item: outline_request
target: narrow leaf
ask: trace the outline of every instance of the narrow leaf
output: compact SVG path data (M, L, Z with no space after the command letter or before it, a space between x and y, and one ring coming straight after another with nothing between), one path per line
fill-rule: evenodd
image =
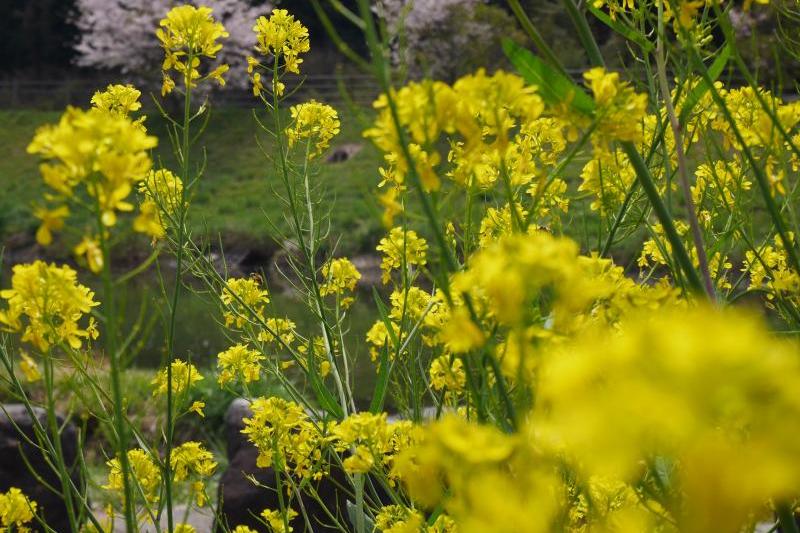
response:
M325 385L319 373L314 358L313 347L310 341L307 352L307 372L317 400L322 408L338 420L342 419L344 415L342 407L334 396Z
M651 52L654 48L653 44L642 34L616 20L611 19L609 15L591 5L587 5L588 10L599 20L626 39L635 43L646 52Z
M379 373L372 399L370 405L369 411L374 414L380 413L383 409L386 393L388 386L390 371L390 362L388 354L388 346L384 344L380 354L380 362Z

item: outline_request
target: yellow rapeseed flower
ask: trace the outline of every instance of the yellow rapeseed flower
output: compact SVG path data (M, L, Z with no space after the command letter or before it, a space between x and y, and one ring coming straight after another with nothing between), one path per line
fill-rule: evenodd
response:
M642 126L647 110L648 98L645 93L636 93L630 83L621 80L619 73L606 71L604 67L596 67L584 73L584 78L594 97L596 106L595 113L595 118L597 122L592 138L594 143L597 147L604 148L614 141L624 141L637 142L641 140L643 131Z
M96 337L96 332L90 327L84 329L78 324L83 316L89 313L92 307L99 305L93 298L95 293L78 283L76 271L67 266L58 266L39 261L29 264L15 265L12 272L11 288L0 291L0 298L8 300L8 307L0 312L0 326L9 331L22 331L22 341L29 342L42 351L47 351L52 345L64 342L74 348L80 348L83 338Z
M19 488L12 487L5 493L0 493L0 525L4 526L0 530L4 531L24 533L32 531L28 526L34 519L37 508L37 503L26 496Z
M290 147L305 139L310 143L309 156L313 157L322 153L328 146L330 141L340 130L340 122L336 110L328 105L313 100L290 107L290 112L293 122L286 128L285 133Z
M20 355L20 360L19 367L26 379L29 383L38 381L42 379L42 376L36 361L23 351Z
M139 185L139 190L142 195L142 200L139 207L140 213L133 223L134 230L151 236L157 239L163 237L166 233L169 218L178 214L183 200L183 183L180 178L167 169L160 169L155 171L151 170L147 176Z
M222 302L226 307L223 314L226 327L242 328L245 324L259 319L263 320L264 307L270 301L268 291L263 288L257 278L229 278L222 290L220 298Z
M271 533L290 533L292 530L291 526L287 529L284 519L283 514L278 510L264 509L260 516L269 525ZM286 510L286 520L289 521L293 520L299 514L293 509L290 508Z
M259 380L261 367L260 362L266 358L259 352L241 344L237 344L217 355L219 372L218 381L221 386L238 379L244 384Z
M424 266L427 261L427 242L414 231L397 227L391 229L387 237L382 238L376 249L382 253L381 268L383 272L382 279L384 284L389 282L392 270L409 269L413 266Z
M173 449L170 457L175 481L192 481L191 488L196 504L200 507L204 506L207 501L205 482L212 477L218 465L213 456L200 442L190 441L177 446Z
M151 456L143 450L138 448L127 451L127 455L130 467L130 473L140 489L135 492L138 496L140 492L148 503L158 502L161 485L161 471ZM109 469L107 484L102 487L107 490L123 494L123 476L121 464L118 458L113 458L106 463Z
M95 92L91 99L91 104L96 108L124 116L128 116L132 113L141 109L141 104L139 100L142 92L131 85L111 84L103 91L99 91Z
M213 19L211 8L203 6L197 7L187 4L172 8L160 22L156 34L165 53L165 57L162 67L164 79L162 94L170 93L175 85L169 74L169 70L174 70L180 74L186 87L194 87L199 80L212 79L224 86L225 81L222 75L229 69L228 65L220 65L204 76L199 71L201 58L214 59L223 46L218 40L229 36L223 25Z
M185 362L180 359L176 359L171 363L172 371L172 393L176 395L184 394L187 391L196 383L204 379L203 377L193 364ZM168 390L167 369L161 369L151 383L154 389L152 395L166 395Z
M323 265L321 272L324 281L320 286L320 293L322 296L333 295L342 295L354 291L357 284L361 277L361 275L351 261L346 258L336 258L330 260ZM353 301L352 297L343 297L340 303L346 309Z
M274 9L269 18L263 16L258 18L256 24L253 28L257 38L256 51L265 56L272 55L276 60L276 65L280 66L281 60L287 72L299 74L299 66L303 61L298 55L308 52L310 48L308 30L301 22L297 20L284 9ZM253 62L248 61L250 69Z

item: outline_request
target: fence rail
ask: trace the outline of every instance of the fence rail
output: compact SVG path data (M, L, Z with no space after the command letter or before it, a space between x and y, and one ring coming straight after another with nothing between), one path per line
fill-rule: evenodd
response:
M94 92L108 85L120 81L109 78L77 78L54 80L0 80L0 109L27 108L46 110L57 110L69 105L86 106ZM360 105L369 105L379 93L379 86L371 76L349 75L343 77L332 75L311 75L306 77L298 89L287 98L292 102L313 99L335 104L350 100ZM231 87L211 92L210 97L216 104L242 107L252 107L255 101L251 90ZM346 90L346 95L341 92L342 87Z

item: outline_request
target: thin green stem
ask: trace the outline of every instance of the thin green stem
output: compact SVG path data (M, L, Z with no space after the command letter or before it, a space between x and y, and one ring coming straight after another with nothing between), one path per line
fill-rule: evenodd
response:
M544 60L563 74L567 74L566 70L557 56L544 39L524 10L518 0L506 0L512 11L517 18L524 31L527 33L540 55Z
M772 194L770 182L764 171L763 166L759 164L743 137L736 122L729 109L724 99L715 86L705 65L693 47L690 50L690 57L696 70L701 76L708 87L709 93L724 117L741 148L742 153L753 171L763 199L778 234L787 253L792 266L796 272L800 272L800 258L797 254L796 245L789 236L789 232Z
M663 202L650 172L634 144L630 142L625 142L620 144L627 155L647 196L671 246L673 255L681 267L691 288L699 292L704 292L702 280L695 269L676 229L672 219Z
M104 295L105 327L105 345L109 356L113 405L113 421L116 434L116 449L123 480L123 510L127 532L134 532L138 530L135 518L135 506L130 476L130 466L128 456L128 429L123 410L124 399L120 379L121 368L120 355L117 344L117 318L115 306L114 289L111 272L111 256L109 244L106 238L106 231L101 219L101 212L98 195L95 194L96 223L98 231L103 260L102 278Z
M185 87L182 132L181 159L181 178L185 186L181 188L181 195L178 210L176 266L167 340L167 394L166 433L164 469L165 473L165 496L168 532L172 533L174 529L172 482L173 478L172 461L171 461L174 433L174 408L172 363L174 359L174 346L177 316L182 280L182 274L185 243L185 231L187 211L186 200L187 189L190 183L190 151L191 139L190 134L191 112L191 83L188 77L185 81ZM186 64L191 64L194 55L189 54Z
M690 184L689 173L683 146L682 129L673 105L666 72L666 64L663 33L664 29L663 16L663 3L659 1L658 10L658 31L656 53L656 60L657 76L670 125L673 133L676 151L679 179L685 204L692 237L698 260L699 269L703 279L705 290L711 301L715 301L716 295L713 281L711 277L707 256L692 194Z
M54 372L53 368L52 355L48 353L44 356L46 400L47 404L46 415L50 435L49 438L52 442L54 457L52 458L57 468L61 486L61 495L64 501L70 526L72 531L78 531L78 523L76 518L70 478L66 468L64 454L60 436L59 426L56 416L56 408L53 394L54 382Z
M573 0L561 0L578 34L578 37L587 54L590 61L594 66L604 66L605 63L599 48L586 19Z

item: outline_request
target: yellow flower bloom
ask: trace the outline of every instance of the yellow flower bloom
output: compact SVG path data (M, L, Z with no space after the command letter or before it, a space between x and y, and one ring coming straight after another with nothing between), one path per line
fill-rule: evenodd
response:
M98 303L93 300L94 293L87 288L77 283L77 273L68 266L59 267L39 261L33 263L16 265L13 269L11 289L0 290L0 298L8 301L8 308L0 311L0 323L7 331L23 331L22 340L32 344L41 351L47 351L51 345L65 342L75 349L80 347L82 338L89 337L90 332L80 327L78 323Z
M290 147L306 138L310 144L309 156L313 157L322 153L328 146L330 141L340 130L340 124L336 110L330 106L311 100L311 101L290 107L292 122L285 131Z
M274 342L281 347L290 345L295 341L296 335L296 325L292 320L285 318L276 318L272 317L266 320L266 327L262 328L257 337L259 341L270 343Z
M201 401L194 401L188 410L188 412L194 412L199 416L204 418L205 416L203 410L205 407L205 402Z
M130 473L142 491L136 490L137 496L141 493L147 502L153 503L158 501L161 484L161 471L151 456L143 450L138 448L127 451L130 468ZM114 458L106 463L109 469L107 484L102 487L107 490L123 494L123 477L121 465L118 458Z
M320 292L322 296L333 295L331 294L341 295L354 290L358 282L361 278L361 275L351 261L346 258L338 258L330 260L323 265L321 272L324 281L320 286Z
M103 252L99 240L88 236L84 236L80 243L73 248L73 253L78 257L82 264L87 266L95 274L102 272L104 264Z
M132 113L141 109L141 104L139 100L141 92L131 85L110 84L104 91L99 91L95 92L91 99L91 104L96 108L120 115L128 116Z
M303 60L299 58L299 55L309 51L310 45L307 28L298 21L284 9L274 9L268 19L262 16L258 18L256 24L253 28L257 38L256 51L263 55L274 55L278 66L281 59L287 72L299 74L299 66Z
M83 185L90 201L81 203L97 209L104 225L113 226L117 219L117 212L129 212L134 208L127 200L135 184L146 176L152 164L148 151L157 145L157 138L148 135L140 123L135 122L123 114L97 108L86 111L69 107L57 124L44 126L38 129L32 141L27 148L28 153L38 155L45 161L39 166L45 184L56 193L52 198L62 201L69 201L74 195L78 186ZM48 237L46 232L39 236L46 241Z
M200 442L190 441L173 448L171 455L171 464L174 474L175 481L179 482L188 480L192 480L191 488L197 505L200 507L204 506L207 500L205 490L205 481L212 477L218 465L210 451L206 450Z
M376 249L383 254L381 266L383 272L382 279L384 284L389 283L391 271L401 269L410 269L413 265L424 266L427 261L426 254L428 246L425 240L418 236L416 232L398 227L390 230L387 237L382 238Z
M452 392L460 392L464 389L466 382L466 376L462 359L455 357L450 362L451 356L443 355L432 361L429 372L432 389L440 391L445 390Z
M643 131L642 126L647 110L648 98L646 94L636 93L630 83L621 80L618 72L608 72L602 67L596 67L584 73L584 78L594 97L596 105L595 116L597 124L592 137L596 146L606 147L613 141L624 141L637 142L641 140Z
M237 344L217 355L219 371L218 381L221 386L238 379L244 384L259 380L261 367L260 362L266 358L258 352L241 344Z
M187 391L196 383L204 379L203 377L194 365L183 361L179 359L175 359L171 364L172 370L172 393L175 395L182 395ZM159 371L155 378L150 382L154 388L153 395L166 395L168 389L167 368Z
M42 379L42 376L37 364L27 353L21 351L19 367L26 379L29 383L38 381Z
M242 328L246 323L254 321L258 318L263 319L264 306L270 301L268 291L262 288L258 279L252 278L229 278L221 294L221 299L226 308L223 314L226 327L230 327L234 324L236 328ZM254 312L256 316L252 316Z
M6 493L0 493L0 525L4 526L0 530L1 531L11 531L24 533L30 531L28 525L34 520L37 507L37 503L23 494L21 490L15 487L11 487Z
M150 235L155 238L162 238L166 233L169 218L178 214L183 200L183 181L167 169L160 169L155 171L151 170L147 176L139 185L139 190L143 197L139 207L140 213L133 223L133 230Z
M268 398L261 397L254 400L251 405L253 417L244 419L245 428L241 431L258 450L257 464L258 468L281 468L287 474L291 473L301 479L320 479L324 473L325 465L322 461L322 446L328 441L309 419L303 408L295 403L274 397Z
M290 533L293 529L290 527L286 527L282 513L278 510L266 509L262 511L261 516L269 526L272 533ZM299 515L297 512L290 508L286 512L286 520L290 522Z
M423 516L419 511L399 505L389 505L381 508L375 519L375 529L383 533L418 533L424 530L423 526L425 523Z
M171 69L182 75L185 87L194 87L199 79L214 79L223 86L225 82L221 75L228 70L228 65L221 65L203 77L198 69L202 58L214 59L223 46L218 41L229 36L223 25L215 21L212 15L212 9L204 6L198 7L187 4L172 8L160 22L156 35L165 53L165 59L162 65L164 79L163 94L169 93L174 87L174 83L168 74Z
M61 230L64 225L64 219L70 215L69 207L63 205L51 210L46 208L38 207L34 209L34 216L41 220L41 224L36 233L36 241L43 246L49 246L52 242L52 232Z

